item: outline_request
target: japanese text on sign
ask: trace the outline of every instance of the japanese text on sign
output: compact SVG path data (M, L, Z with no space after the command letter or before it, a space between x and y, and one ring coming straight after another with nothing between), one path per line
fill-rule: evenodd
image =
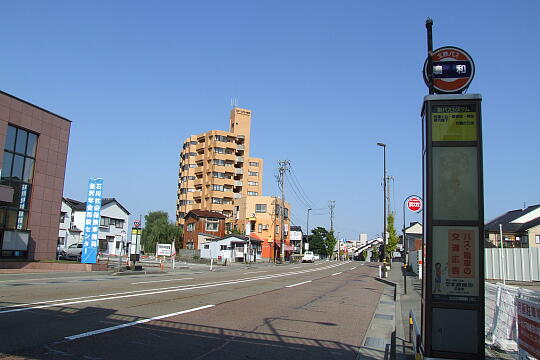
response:
M474 278L474 242L475 244L474 233L472 230L456 230L452 229L448 231L448 255L449 277L454 278Z
M90 179L88 187L87 195L84 232L83 237L83 246L81 256L81 263L96 263L97 257L97 252L99 240L98 237L99 231L100 215L102 199L103 179L99 178L94 179Z
M477 117L476 106L472 105L455 106L451 105L446 106L440 105L434 106L432 109L432 141L477 141Z
M520 352L525 352L534 357L540 360L540 304L531 302L517 297L516 302L518 321L518 340Z

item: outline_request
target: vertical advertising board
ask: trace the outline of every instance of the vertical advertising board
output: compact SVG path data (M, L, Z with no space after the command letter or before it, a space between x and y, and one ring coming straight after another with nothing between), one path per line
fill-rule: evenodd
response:
M483 207L483 181L480 94L464 95L430 95L425 97L423 111L424 147L423 151L424 179L424 257L424 300L422 334L426 357L438 358L484 359L484 280Z
M102 178L95 178L89 180L87 193L86 210L83 235L83 246L81 256L81 263L96 263L97 259L97 254L99 242L98 236L99 232L101 206L102 202L103 180Z
M528 359L532 357L540 360L540 303L535 303L521 298L517 298L516 303L518 319L518 333L519 355L520 359Z

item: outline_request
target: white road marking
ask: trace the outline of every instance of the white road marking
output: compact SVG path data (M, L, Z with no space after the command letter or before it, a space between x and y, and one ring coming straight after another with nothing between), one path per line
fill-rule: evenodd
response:
M116 330L148 322L179 315L188 313L204 309L210 308L216 305L208 305L186 310L154 317L150 318L122 324L115 326L110 327L92 331L70 336L64 338L69 341L99 334Z
M307 283L311 283L313 281L311 280L307 281L306 281L290 285L286 286L286 288L294 287L297 286L302 285Z
M83 297L45 301L33 303L6 306L1 308L9 308L9 310L0 311L0 314L46 308L76 304L109 300L132 297L144 296L171 292L184 291L205 288L235 284L281 277L301 274L328 269L343 265L344 264L334 264L319 268L279 274L274 274L235 280L227 280L219 282L210 283L206 283L151 289L131 291L118 293L106 294ZM26 307L30 305L36 305L38 306Z
M298 266L294 267L289 268L291 269L301 268L303 266Z
M351 268L351 270L353 270L357 268L358 267L355 267Z
M261 273L268 272L266 271L254 271L252 272L246 272L243 274L252 274Z
M331 274L331 276L335 276L343 273L341 272L336 272L338 273Z
M164 282L178 281L191 280L195 278L182 278L180 279L173 279L159 280L147 281L137 282L131 283L132 285L139 284L153 283Z

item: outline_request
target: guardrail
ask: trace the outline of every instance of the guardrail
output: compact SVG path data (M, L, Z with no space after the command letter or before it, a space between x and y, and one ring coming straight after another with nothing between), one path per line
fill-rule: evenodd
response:
M409 341L413 344L413 348L415 355L416 359L418 354L423 357L423 347L421 339L421 333L414 313L411 309L409 312Z

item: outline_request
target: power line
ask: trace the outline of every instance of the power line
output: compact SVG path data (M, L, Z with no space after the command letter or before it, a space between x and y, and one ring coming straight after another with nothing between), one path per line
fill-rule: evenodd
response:
M296 175L294 171L294 169L292 169L291 172L293 182L295 182L301 194L311 208L314 208L315 206L313 202L306 193L301 185L301 183Z

